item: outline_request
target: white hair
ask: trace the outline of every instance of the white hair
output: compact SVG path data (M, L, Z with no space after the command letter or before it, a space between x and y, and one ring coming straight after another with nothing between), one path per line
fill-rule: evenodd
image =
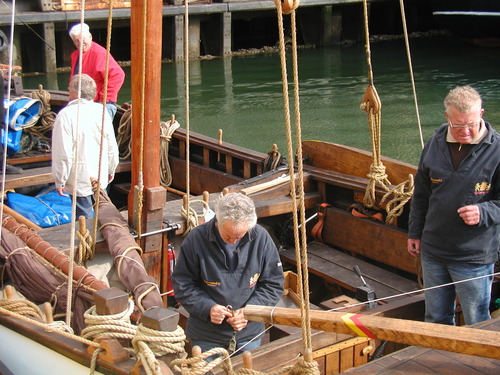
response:
M85 36L90 34L90 30L88 25L85 23L79 23L72 26L69 31L69 34L72 39L75 37L80 35Z

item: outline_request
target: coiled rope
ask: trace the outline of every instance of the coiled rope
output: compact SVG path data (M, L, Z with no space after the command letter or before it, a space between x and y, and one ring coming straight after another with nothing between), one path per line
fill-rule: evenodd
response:
M45 134L52 130L56 116L55 112L51 110L50 99L51 97L49 92L43 89L41 84L38 91L36 90L32 91L30 95L32 99L39 99L42 104L42 113L39 120L36 125L25 129L29 133L46 140L50 140L50 137Z

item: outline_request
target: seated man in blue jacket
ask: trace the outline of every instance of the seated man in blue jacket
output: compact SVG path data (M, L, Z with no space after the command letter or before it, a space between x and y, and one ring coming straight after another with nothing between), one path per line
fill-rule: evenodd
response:
M244 350L250 350L260 346L260 337L254 340L264 329L263 323L247 321L243 314L243 308L247 305L258 305L273 306L278 303L283 293L284 276L280 259L276 247L267 231L256 223L257 217L253 201L248 197L240 193L229 193L219 200L215 208L215 218L191 231L183 241L177 263L172 276L173 285L176 298L190 314L187 324L186 334L191 340L192 346L198 345L204 352L216 347L226 348L231 352L244 346Z

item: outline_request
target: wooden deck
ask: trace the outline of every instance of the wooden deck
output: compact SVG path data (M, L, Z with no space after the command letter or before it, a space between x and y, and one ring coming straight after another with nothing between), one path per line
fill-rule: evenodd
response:
M378 298L386 297L419 289L417 283L391 272L385 270L379 267L318 242L313 242L308 244L308 265L309 271L334 284L339 285L351 291L355 291L357 287L364 286L360 278L352 268L356 265L359 267L365 280L374 290ZM280 253L283 260L295 265L295 253L294 249L288 249Z
M372 375L403 374L435 375L440 374L467 375L478 375L482 374L495 375L500 373L500 358L496 359L492 359L418 347L409 347L397 352L391 354L359 367L348 370L341 373L346 374ZM496 318L474 325L475 328L494 331L500 331L500 318Z
M23 170L21 174L5 174L5 186L4 190L20 188L20 187L33 186L43 184L49 184L54 182L51 171L51 166L47 166L43 167L33 168ZM131 170L131 161L121 161L117 167L116 173L126 172ZM14 163L17 165L21 166L20 163Z

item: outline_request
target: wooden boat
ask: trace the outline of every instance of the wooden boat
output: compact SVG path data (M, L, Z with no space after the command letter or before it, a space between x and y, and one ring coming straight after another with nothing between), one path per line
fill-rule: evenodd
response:
M304 202L306 217L312 218L307 224L309 273L311 281L310 307L314 310L339 309L347 314L361 313L374 316L418 320L423 319L423 298L417 282L418 271L413 260L406 253L407 203L393 224L382 223L377 216L363 211L354 216L352 204L361 203L371 180L367 178L372 162L371 153L339 145L317 141L304 141L302 145L304 165L303 170ZM144 236L137 241L144 251L141 259L148 274L154 278L162 293L168 292L169 282L166 270L169 265L168 248L179 243L186 228L186 220L181 214L183 200L171 200L170 196L187 190L187 178L183 176L189 162L189 192L198 198L204 197L209 204L224 190L245 192L255 201L260 223L267 227L276 240L283 260L293 272L298 262L293 250L291 217L295 209L290 192L290 178L282 179L286 169L265 170L266 155L180 129L174 132L169 149L170 167L175 178L167 190L159 184L158 130L148 129L147 133L149 149L141 150L136 143L133 155L143 153L152 167L145 172L143 215L141 219L134 218L133 208L141 168L136 160L121 163L116 181L109 194L126 192L129 210L124 214L130 223L140 221ZM367 362L384 350L392 352L414 342L396 341L386 344L376 338L356 336L354 331L333 333L317 330L312 333L311 355L323 373L338 373ZM89 367L96 349L88 343L54 332L47 332L46 328L5 314L0 314L2 341L14 332L16 338L43 346L85 369ZM254 370L269 371L295 363L304 346L300 329L274 323L266 335L266 344L252 352ZM121 344L105 340L99 344L107 350L97 361L97 372L113 374L140 373L142 364L121 355ZM14 188L51 182L50 167L40 166L25 171L22 175L6 175L5 188ZM69 253L72 225L66 225L38 230L37 235L63 253ZM404 182L416 167L382 157L389 179L394 185ZM297 276L292 272L287 274L286 291L279 307L295 307L303 301L299 294ZM159 123L158 92L152 90L153 98L142 113L147 119L146 123ZM156 88L155 79L158 75L158 55L147 59L153 66L146 70L146 83ZM144 1L133 2L133 26L141 20ZM379 187L375 191L377 205L383 210L386 206L381 201L387 191ZM243 355L231 358L233 370L246 366ZM104 252L109 245L98 236L96 250ZM141 113L133 112L134 124L142 123ZM64 98L54 95L54 106L64 104ZM133 42L140 46L144 37L138 32ZM180 325L184 322L185 314L181 309L167 311L180 313ZM141 79L133 69L132 81L137 84ZM134 103L141 102L141 92L137 90L138 97L131 98ZM322 228L313 239L312 232L318 224ZM46 371L36 365L27 372ZM151 321L160 326L162 319L152 317ZM115 296L104 296L105 301L110 304ZM355 265L362 271L363 279L355 272ZM168 355L165 360L168 365L175 356ZM133 139L139 139L138 130L133 130ZM158 20L149 20L148 25L158 24ZM172 304L172 298L167 298L165 305ZM149 40L154 31L146 31ZM3 355L2 361L10 357L10 353ZM378 301L365 301L376 296ZM201 215L201 206L194 209ZM161 374L170 371L162 367Z

